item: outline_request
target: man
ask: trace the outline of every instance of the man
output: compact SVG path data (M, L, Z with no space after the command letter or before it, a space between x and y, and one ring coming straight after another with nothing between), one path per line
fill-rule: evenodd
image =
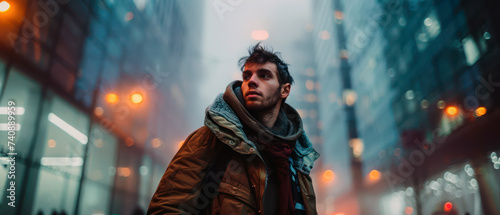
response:
M293 79L289 73L287 64L275 53L257 44L249 50L249 56L240 59L239 63L243 72L242 77L243 81L234 81L228 85L225 92L217 97L212 105L206 109L205 125L191 134L171 161L150 203L148 214L258 214L275 215L304 214L310 215L316 214L315 195L309 174L314 162L319 156L303 131L301 118L295 109L284 102L289 95Z

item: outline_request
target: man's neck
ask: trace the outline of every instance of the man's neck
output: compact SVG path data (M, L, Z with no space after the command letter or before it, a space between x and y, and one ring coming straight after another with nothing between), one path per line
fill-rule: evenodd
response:
M266 127L270 129L271 128L273 127L278 117L281 105L278 104L272 109L265 111L255 111L251 112L251 115L258 121Z

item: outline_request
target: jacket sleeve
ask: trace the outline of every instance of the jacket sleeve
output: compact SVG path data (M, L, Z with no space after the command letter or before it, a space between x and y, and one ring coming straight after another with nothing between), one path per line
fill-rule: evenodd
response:
M210 201L207 196L211 194L205 194L202 189L202 185L210 166L222 144L217 139L213 132L208 127L204 126L188 136L183 145L176 154L166 170L154 195L150 203L147 214L197 214L207 208Z

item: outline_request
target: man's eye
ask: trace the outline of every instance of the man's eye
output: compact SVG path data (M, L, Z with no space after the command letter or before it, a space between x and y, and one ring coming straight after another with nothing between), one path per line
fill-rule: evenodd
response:
M261 77L264 78L270 78L270 75L266 74L262 74Z
M249 78L249 76L243 76L243 80L248 80Z

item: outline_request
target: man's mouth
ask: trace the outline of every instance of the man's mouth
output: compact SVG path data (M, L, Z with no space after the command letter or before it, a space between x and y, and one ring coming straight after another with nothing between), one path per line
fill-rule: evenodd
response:
M252 98L253 97L261 96L261 94L256 91L250 91L246 93L246 97Z

